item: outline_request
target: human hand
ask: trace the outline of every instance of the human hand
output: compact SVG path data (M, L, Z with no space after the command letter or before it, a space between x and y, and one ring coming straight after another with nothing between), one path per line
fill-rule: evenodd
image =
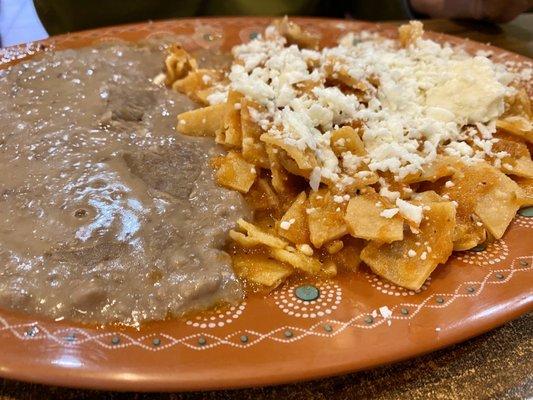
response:
M435 18L470 18L480 20L488 20L496 22L508 22L512 20L520 14L533 6L533 0L410 0L411 6L416 12L428 15Z

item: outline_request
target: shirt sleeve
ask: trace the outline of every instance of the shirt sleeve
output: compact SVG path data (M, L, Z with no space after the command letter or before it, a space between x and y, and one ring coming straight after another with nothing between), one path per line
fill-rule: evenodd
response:
M402 20L415 18L415 16L408 0L399 0L395 1L385 0L375 0L371 1L355 0L347 1L347 7L346 11L351 18L362 20L378 21L393 20Z

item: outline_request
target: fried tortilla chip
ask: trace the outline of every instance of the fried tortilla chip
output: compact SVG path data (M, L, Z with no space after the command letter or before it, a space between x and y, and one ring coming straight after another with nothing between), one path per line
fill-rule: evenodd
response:
M229 230L229 237L241 246L245 248L249 248L261 245L262 243L258 240L256 238L248 236L244 233L233 230Z
M453 231L455 224L455 206L450 202L429 203L425 213L425 217L420 226L417 234L407 230L403 240L390 243L386 243L375 241L370 242L361 252L361 259L377 274L398 285L414 290L419 289L438 264L446 262L453 250Z
M338 58L330 55L323 66L326 77L327 85L340 87L342 91L353 93L362 101L367 101L370 99L365 95L371 90L369 82L364 81L353 76L349 72L349 68L338 62Z
M489 232L497 239L501 238L518 210L520 205L518 198L518 194L519 188L511 179L510 182L506 182L499 187L480 197L475 207L474 211L481 220Z
M522 139L531 144L533 144L533 126L530 120L522 116L509 116L509 117L502 119L496 121L496 126L500 129L505 131L517 137Z
M343 246L339 251L332 254L328 254L325 258L325 260L331 260L335 262L339 269L350 272L354 272L357 271L361 262L360 254L362 250L366 245L365 241L361 239L354 238L350 236L345 236L342 240Z
M409 184L426 181L429 182L434 182L444 177L451 176L456 172L457 172L460 166L460 162L457 157L449 156L437 155L436 160L425 166L423 170L417 173L406 176L403 180L404 183Z
M280 204L279 198L271 186L266 178L258 178L249 190L245 199L250 207L255 210L268 210L278 208Z
M189 72L185 77L177 80L172 85L172 89L186 95L193 100L201 103L205 105L209 104L206 98L203 94L206 90L210 89L215 84L222 81L224 78L223 72L218 70L201 69Z
M399 210L387 202L384 198L373 192L369 192L364 194L356 196L350 200L346 211L345 220L347 222L349 231L352 236L368 240L376 240L384 242L391 242L403 239L403 221L399 214ZM396 210L395 214L391 215L385 210Z
M216 105L196 109L179 114L178 117L177 131L185 135L192 136L215 136L216 132L222 130L224 118L226 111L226 104L218 104Z
M478 217L473 214L471 216L471 220L466 221L462 220L458 220L454 232L454 251L463 251L471 249L487 240L487 232L483 225L480 221Z
M171 86L176 80L184 78L192 71L194 71L198 68L196 60L179 44L171 45L168 50L169 53L165 60L166 76L165 85Z
M231 90L228 94L228 98L225 104L225 112L223 122L223 126L216 135L217 143L223 144L230 147L241 147L242 141L241 112L240 112L241 100L243 96L239 93Z
M336 276L337 276L338 270L337 264L334 261L330 260L325 262L324 262L322 267L321 274L327 278L332 278Z
M473 237L478 236L478 242L473 247L485 239L481 228L486 227L495 238L501 238L520 205L517 196L519 189L518 185L504 174L495 168L484 162L465 166L462 172L453 176L454 186L442 188L441 194L446 197L457 202L457 209L458 233L455 240L460 243L466 241L461 239L461 235L468 236L470 245L474 243ZM464 242L458 249L465 249Z
M312 275L316 275L320 273L322 266L321 262L317 259L306 255L297 250L293 251L285 250L287 249L271 248L271 256L281 262L286 263L292 266L297 269L305 272Z
M318 165L315 155L310 151L303 151L299 149L295 146L287 143L281 138L272 136L266 133L262 134L260 138L263 142L276 147L283 150L287 153L289 157L295 161L298 167L303 173L298 175L305 176L305 173L310 171Z
M366 154L366 151L363 142L360 137L357 130L350 126L344 126L340 128L333 131L330 138L331 143L331 147L336 155L339 156L343 153L348 151L357 156L362 156Z
M445 199L434 191L432 190L427 190L429 191L418 192L420 193L415 193L413 196L413 200L415 200L421 203L428 203L435 202L446 201Z
M255 168L253 165L246 162L239 153L233 152L229 152L218 164L218 168L216 172L216 180L219 185L244 193L248 192L256 179L257 173Z
M423 28L423 24L419 21L410 21L409 24L401 25L398 29L398 34L400 43L402 47L407 47L412 44L416 42L418 39L422 37L424 32Z
M287 172L281 163L280 156L280 149L267 145L266 150L269 160L269 167L271 172L272 178L272 186L277 193L290 193L294 191L294 180L292 176Z
M301 192L294 201L278 223L278 234L282 237L296 244L300 244L309 243L309 231L306 212L307 206L307 197L305 192Z
M533 116L532 113L531 100L527 88L519 84L513 83L510 85L515 86L516 91L514 95L506 98L506 108L504 116L507 121L510 118L520 117L525 118L530 122Z
M338 203L334 201L334 196L326 189L320 189L317 191L311 192L309 196L309 208L307 214L311 242L317 249L328 242L340 238L348 233L348 228L344 218L347 202Z
M238 276L259 285L268 287L273 289L278 286L288 277L293 273L293 268L286 264L269 258L263 255L253 254L238 254L233 257L233 269Z
M242 98L240 111L241 117L242 141L242 154L245 160L253 164L264 168L268 168L270 164L264 143L259 140L263 132L260 126L251 116L251 109L261 110L262 106L259 104L245 98Z
M264 231L258 227L240 218L237 222L238 227L246 232L246 237L250 240L252 240L247 243L256 243L264 245L270 248L284 249L289 243L282 239Z
M515 181L517 183L521 190L518 194L518 200L521 207L526 206L533 206L533 179L523 178L516 178Z
M320 38L316 35L304 30L297 24L289 20L287 16L283 17L285 18L273 21L273 24L276 28L280 34L286 38L288 44L295 44L302 48L318 49L318 46Z
M528 157L521 157L521 158L514 160L513 164L508 165L504 163L502 166L502 169L506 174L526 178L533 179L533 161Z

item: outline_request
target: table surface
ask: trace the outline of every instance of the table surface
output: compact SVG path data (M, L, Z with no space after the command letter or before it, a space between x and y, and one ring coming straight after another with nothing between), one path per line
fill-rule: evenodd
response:
M311 382L267 388L195 393L167 394L138 394L88 391L50 387L0 379L0 400L52 399L65 400L74 399L78 400L98 398L109 399L166 400L279 399L333 399L338 400L362 398L369 399L388 399L407 398L414 399L523 399L533 397L533 375L531 367L533 360L533 312L497 329L458 345L425 356L372 370ZM499 26L484 23L440 20L425 21L426 29L450 34L491 44L533 58L533 14L524 14L511 23Z

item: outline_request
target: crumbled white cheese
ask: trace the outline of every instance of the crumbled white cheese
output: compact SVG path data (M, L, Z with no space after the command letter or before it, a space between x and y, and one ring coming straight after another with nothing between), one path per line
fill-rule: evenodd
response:
M381 212L380 215L381 216L385 218L389 218L389 219L393 217L399 212L399 208L392 208L390 209L386 209Z
M227 101L228 92L226 91L214 91L214 92L207 96L207 100L211 106L212 105L223 103Z
M470 124L478 122L487 122L501 115L504 110L504 98L507 91L505 85L500 83L493 63L485 57L477 57L460 60L455 60L448 63L447 70L443 72L440 82L428 90L426 94L426 104L430 106L439 107L449 110L464 123Z
M319 187L321 178L321 170L319 167L315 167L310 175L309 181L310 187L311 187L313 191L317 191Z
M386 186L382 186L379 192L380 195L394 202L395 201L400 197L400 192L394 191L389 191L387 187Z
M217 88L208 98L210 105L225 101L229 89L235 90L262 105L266 111L250 113L252 117L267 134L280 139L302 151L308 151L314 154L318 164L310 174L310 187L317 191L322 179L333 182L340 188L351 185L355 178L364 178L375 172L391 172L397 180L419 172L440 153L460 157L465 161L480 160L486 156L497 157L492 151L495 120L503 113L505 97L515 92L508 84L516 77L507 71L503 65L495 64L481 53L473 57L461 49L421 39L404 49L398 47L395 41L378 37L374 32L361 41L359 36L351 34L341 39L340 45L318 51L300 49L295 45L286 46L286 39L272 26L254 40L233 48L233 54L237 61L231 68L228 86ZM339 156L332 152L330 138L331 130L354 121L362 123L362 139L367 154L362 157L346 152ZM369 102L360 103L356 95L343 93L338 87L326 85L326 65L331 65L337 77L342 73L368 87ZM379 194L395 202L401 194L390 189L380 181ZM411 208L406 214L418 221L419 212ZM314 84L312 90L300 90L308 83ZM336 142L339 147L345 144L343 139Z
M346 145L346 141L345 138L340 138L335 141L335 145L342 147Z
M411 249L410 249L407 254L408 254L408 256L412 258L413 257L415 257L417 253L416 252L415 250Z
M280 228L284 230L289 230L293 223L294 224L296 219L292 218L286 221L282 221L280 224Z
M287 221L282 221L280 224L280 228L286 230L288 230L290 228L291 224Z
M314 252L310 245L306 244L302 244L297 246L297 248L304 254L308 256L312 256Z
M496 132L496 125L495 120L493 120L486 124L479 122L475 123L475 125L480 134L483 139L488 140L492 139L493 134Z
M489 50L485 50L481 49L475 53L477 57L478 56L483 57L487 57L487 58L493 55L493 52Z
M422 206L418 206L398 198L396 201L396 205L398 208L401 215L405 218L413 222L418 225L421 222L423 214L423 210Z
M163 86L166 79L166 74L163 73L159 73L158 75L153 78L153 83L159 86Z
M384 319L387 320L387 323L390 327L391 323L391 318L393 313L392 312L388 307L389 306L383 306L379 308L379 312Z
M445 186L446 188L450 188L456 185L450 180L449 180L445 182Z

